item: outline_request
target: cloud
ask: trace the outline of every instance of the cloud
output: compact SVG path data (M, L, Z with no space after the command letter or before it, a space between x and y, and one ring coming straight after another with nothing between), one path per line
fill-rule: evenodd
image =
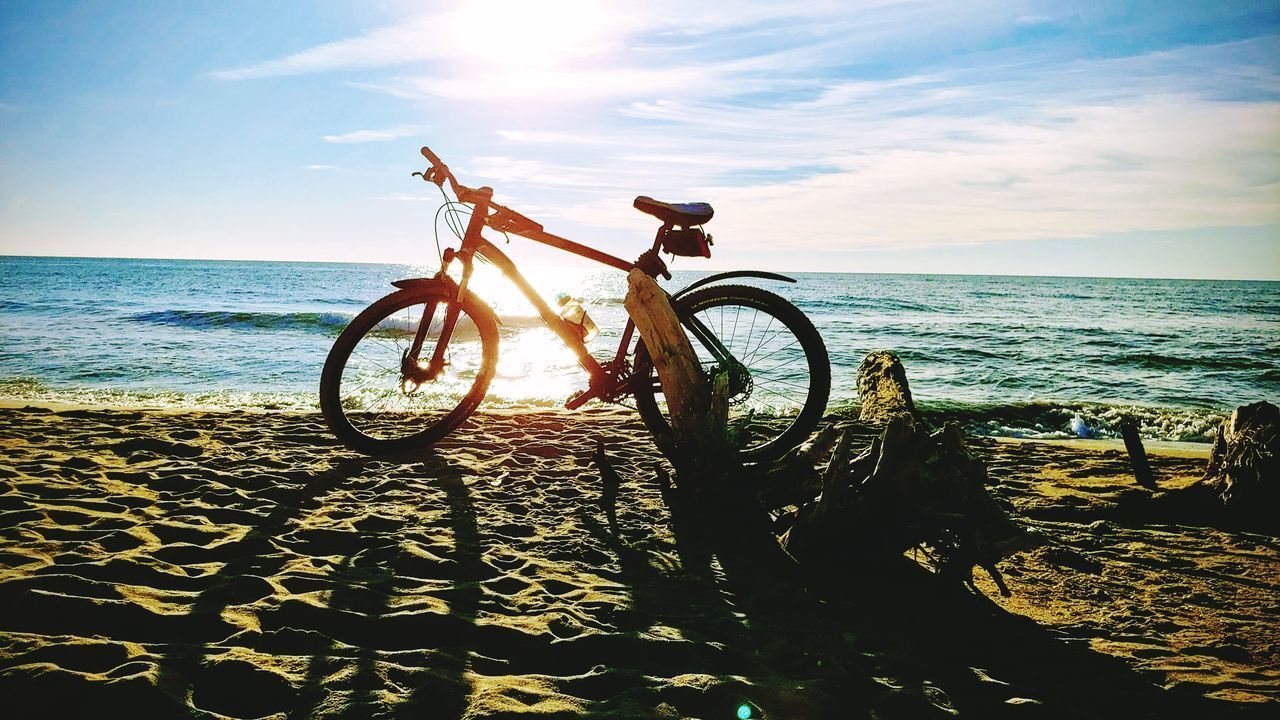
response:
M416 194L401 192L371 198L376 201L387 202L419 202L440 203L440 198L438 193L430 194Z
M717 206L716 231L744 246L763 249L780 242L813 249L902 248L1046 238L1092 237L1115 232L1280 225L1280 102L1272 91L1280 71L1257 62L1270 39L1106 59L976 67L880 80L833 81L809 96L745 108L737 97L633 102L621 108L625 121L609 137L608 150L507 130L503 139L526 142L518 160L477 159L475 168L518 188L548 187L565 198L556 215L602 229L632 226L627 195L645 193L671 200L709 200Z
M497 130L496 134L501 138L518 143L549 143L569 145L605 145L618 142L604 135L593 135L551 131L503 130Z
M321 172L326 171L331 171L339 169L337 166L322 164L308 164L303 167L304 170Z
M492 35L510 40L480 47L441 31L459 17L455 11L412 17L394 25L218 75L230 79L366 68L394 68L346 84L408 101L418 118L425 111L458 119L452 133L477 147L475 156L451 162L458 175L490 182L499 192L559 218L594 228L637 227L629 199L639 194L717 204L716 232L745 246L856 249L1096 236L1114 232L1280 224L1280 70L1274 61L1280 42L1274 35L1200 46L1168 43L1144 52L1129 50L1128 40L1102 49L1071 28L1115 19L1032 15L1021 1L966 4L931 2L676 4L633 5L586 25L579 50L547 56L532 26ZM327 142L366 142L418 134L423 128L398 127L325 136ZM1050 23L1063 30L1044 42L1015 41L1027 27Z
M373 129L353 131L341 134L322 136L325 142L338 144L349 144L386 141L423 134L425 130L423 126L405 125L384 129Z
M707 186L700 193L717 201L719 230L760 248L780 238L802 238L805 247L831 249L920 247L1043 238L1088 237L1118 232L1280 224L1280 194L1268 168L1279 162L1276 128L1280 128L1280 103L1217 104L1193 97L1143 100L1122 106L1048 107L1040 118L1016 125L984 120L968 122L969 138L948 139L956 125L940 120L916 125L917 141L829 158L840 170L784 183Z
M505 105L515 101L529 100L560 103L615 100L638 96L659 96L681 88L706 86L716 82L716 67L683 66L660 70L618 67L614 68L515 69L488 74L480 81L467 77L401 76L382 83L358 83L357 87L406 99L443 98L486 102Z
M238 68L214 71L211 76L225 80L240 80L388 66L442 57L447 54L435 43L428 41L444 19L439 15L419 15L408 18L397 24L369 31L359 36L323 44L280 58Z

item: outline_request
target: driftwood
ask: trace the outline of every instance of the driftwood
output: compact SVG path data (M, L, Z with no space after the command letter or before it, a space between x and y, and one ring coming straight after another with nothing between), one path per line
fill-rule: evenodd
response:
M1134 472L1135 478L1139 485L1152 490L1156 489L1156 484L1139 432L1136 422L1129 421L1122 423L1120 429Z
M860 419L865 422L877 422L886 421L899 414L917 415L906 378L905 369L897 355L888 350L877 350L868 354L859 365L857 373L857 385L860 401Z
M870 389L862 398L862 418L887 418L883 431L868 449L850 461L848 454L850 431L840 441L825 474L821 497L799 509L795 522L784 539L785 547L803 563L831 565L852 551L865 556L894 557L911 548L920 548L930 557L939 573L970 583L973 566L985 568L1004 594L1008 592L994 563L1018 551L1034 547L1040 540L1018 527L986 491L986 466L967 451L962 431L954 423L932 433L916 415L902 364L894 354L878 350L860 365L858 387Z
M1269 518L1274 525L1280 506L1280 409L1267 401L1238 407L1219 427L1206 472L1199 484L1207 488L1229 513L1246 520Z
M675 467L674 480L660 473L661 489L680 534L680 518L698 517L699 528L683 527L684 532L700 532L718 555L734 557L779 581L829 576L836 567L848 571L858 559L899 557L910 548L924 548L940 573L968 582L973 566L985 567L1005 593L995 562L1034 543L987 493L985 465L970 455L957 425L932 433L917 415L901 362L892 352L880 351L870 354L858 369L862 419L877 431L868 449L856 454L854 448L867 440L867 424L825 428L807 443L772 463L745 467L736 457L725 418L725 377L705 378L666 296L646 274L632 270L625 304L653 359L668 406L673 440L662 449Z
M798 569L794 561L776 542L772 533L773 520L740 480L746 473L729 441L727 421L727 376L705 378L689 341L667 297L652 278L636 268L630 272L624 304L645 343L662 387L672 428L672 446L662 448L675 467L675 481L659 476L660 488L677 526L676 532L695 537L727 560L738 560L780 580L796 577ZM692 509L699 509L694 526Z
M1133 522L1172 522L1264 532L1271 535L1280 535L1280 436L1280 409L1267 401L1239 407L1219 426L1204 476L1191 485L1170 491L1129 496L1118 505L1117 514Z
M632 269L628 279L628 292L623 304L642 337L658 375L669 410L674 447L663 449L668 456L682 456L687 462L703 459L716 463L729 452L725 439L713 431L714 426L724 424L725 416L713 417L711 391L689 340L666 295L653 279L638 269ZM716 405L716 411L725 410L722 403Z

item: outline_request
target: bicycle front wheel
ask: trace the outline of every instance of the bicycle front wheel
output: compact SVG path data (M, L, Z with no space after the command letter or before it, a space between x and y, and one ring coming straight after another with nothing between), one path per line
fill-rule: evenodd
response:
M429 285L404 289L380 299L357 316L338 337L327 358L321 378L320 403L326 422L338 438L349 447L371 454L399 452L425 447L444 437L471 415L484 397L495 372L498 347L497 319L491 309L468 293L459 304L453 288ZM445 363L440 374L433 379L406 377L406 357L420 328L424 333L418 358L408 360L425 368L438 343L447 313L456 308L458 320L445 349Z
M830 392L830 364L824 342L810 320L799 309L780 296L756 287L736 285L715 285L694 291L674 301L674 310L689 334L693 349L709 379L717 372L729 373L729 422L744 429L747 441L740 452L743 459L752 462L776 458L803 441L822 419ZM634 366L639 381L633 391L638 411L651 432L661 438L670 438L670 428L658 378L642 340L637 347ZM694 318L701 326L699 333L689 331ZM708 330L714 339L702 336ZM723 349L714 347L717 341Z

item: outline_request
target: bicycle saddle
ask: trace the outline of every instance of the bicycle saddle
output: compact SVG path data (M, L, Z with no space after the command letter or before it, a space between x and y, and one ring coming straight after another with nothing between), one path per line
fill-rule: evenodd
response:
M714 211L710 204L701 202L676 204L657 201L647 196L638 196L633 203L634 207L642 212L655 217L666 223L683 227L689 227L704 224L712 218Z

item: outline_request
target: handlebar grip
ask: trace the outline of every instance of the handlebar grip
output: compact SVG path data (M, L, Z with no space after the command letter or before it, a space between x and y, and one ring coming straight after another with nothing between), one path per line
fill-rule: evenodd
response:
M444 164L438 156L429 149L429 147L423 146L421 149L421 154L433 164L431 165L439 166Z

